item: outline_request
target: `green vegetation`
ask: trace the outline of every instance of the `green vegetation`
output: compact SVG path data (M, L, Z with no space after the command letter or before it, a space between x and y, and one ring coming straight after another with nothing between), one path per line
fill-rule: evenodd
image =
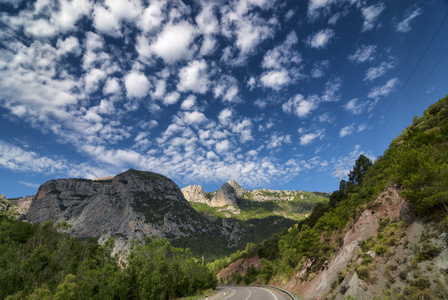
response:
M82 242L66 233L60 232L69 228L63 223L56 225L46 222L40 226L14 220L4 214L0 214L0 299L147 299L170 299L186 295L193 295L200 291L215 287L217 283L211 272L187 250L172 247L168 242L162 239L148 239L144 245L136 245L128 257L127 262L120 261L118 256L112 255L113 239L108 240L104 245L99 245L96 240Z
M448 96L428 108L421 118L414 118L413 124L403 131L401 135L393 141L382 157L378 158L374 164L362 154L355 163L350 173L348 182L341 181L339 189L331 194L329 203L320 203L314 206L312 213L307 219L299 221L297 225L252 247L208 266L216 273L217 265L221 267L240 258L257 254L261 258L266 269L262 269L253 281L264 282L274 281L279 282L286 281L303 270L301 279L305 280L313 277L316 273L325 268L327 262L342 243L342 237L349 224L358 218L366 207L376 210L373 200L389 186L398 186L404 198L409 202L416 213L431 220L444 220L448 211ZM372 280L370 272L372 260L364 254L370 250L381 256L391 255L390 249L396 246L403 233L406 224L385 219L380 221L380 231L376 237L366 241L362 246L363 260L361 264L349 266L365 281ZM417 252L417 260L421 261L434 258L441 250L425 242ZM427 279L411 281L409 289L420 288L427 288ZM406 272L401 271L399 278L407 278ZM404 295L408 295L405 289Z

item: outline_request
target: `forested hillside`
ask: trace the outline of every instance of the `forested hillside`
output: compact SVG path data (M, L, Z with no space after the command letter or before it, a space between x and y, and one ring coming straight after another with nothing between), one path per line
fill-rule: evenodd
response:
M2 213L0 219L0 299L148 299L171 299L182 296L191 295L216 286L217 281L200 260L195 259L189 250L174 248L164 239L148 239L145 244L135 244L126 260L120 260L120 256L111 254L114 242L112 238L101 246L93 239L84 242L66 233L58 232L62 229L67 230L67 224L63 223L56 225L49 222L39 225L16 221Z
M350 285L345 283L346 277L356 275L359 285L368 290L368 286L380 285L381 289L376 296L395 298L433 299L447 296L448 276L442 266L435 266L433 262L423 266L424 261L432 261L447 246L444 233L448 232L448 98L444 97L425 111L421 118L415 117L412 124L398 137L394 140L384 154L373 163L366 157L361 155L350 172L348 181L341 181L339 189L331 194L329 204L316 204L310 217L280 234L272 237L257 245L248 245L245 251L234 254L230 257L216 261L208 266L216 273L236 260L252 257L261 258L261 267L257 269L253 266L245 270L221 272L227 276L220 281L269 283L286 286L299 292L305 290L315 277L335 263L335 255L347 251L349 230L355 232L370 229L359 226L361 218L370 218L377 223L377 228L371 236L351 244L361 248L359 252L350 249L355 255L348 265L341 269L335 280L324 294L342 297ZM407 234L415 220L419 220L424 228L419 241L410 249L410 239ZM397 256L398 251L412 251L412 257L403 259ZM395 220L390 217L394 202L398 208ZM391 279L383 284L376 273L382 271L381 275ZM395 283L394 272L403 279L399 283ZM404 198L409 205L401 204L399 198ZM442 241L442 246L436 244L439 236ZM403 207L409 207L409 211L405 211ZM391 262L393 256L396 261Z

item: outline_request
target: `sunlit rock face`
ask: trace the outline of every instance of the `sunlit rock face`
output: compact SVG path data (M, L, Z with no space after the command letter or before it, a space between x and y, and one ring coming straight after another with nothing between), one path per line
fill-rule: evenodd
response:
M69 179L52 180L41 185L31 204L27 217L28 221L42 223L46 221L60 222L65 221L72 226L70 230L72 234L81 238L99 238L101 242L111 237L115 238L117 244L125 248L128 241L135 239L143 241L153 235L166 238L171 241L181 238L199 239L209 236L220 238L233 245L238 242L233 235L240 231L236 223L230 228L223 226L218 226L201 217L189 204L181 190L171 179L156 173L129 170L114 177L103 180ZM222 195L221 199L228 199Z
M233 187L227 182L225 182L212 198L211 202L211 206L218 207L229 205L237 205L237 203L238 197Z

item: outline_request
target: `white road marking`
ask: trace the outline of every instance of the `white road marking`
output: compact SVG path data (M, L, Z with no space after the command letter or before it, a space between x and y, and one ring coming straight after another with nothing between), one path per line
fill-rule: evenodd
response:
M229 298L235 294L236 292L236 290L229 288L228 289L232 292L228 293L230 294L228 295L224 298L222 299L225 300Z
M252 290L248 289L249 293L248 297L244 300L248 300L251 295L251 291Z
M263 288L261 288L267 291L272 294L275 299L276 300L278 300L274 293L271 291L267 289Z

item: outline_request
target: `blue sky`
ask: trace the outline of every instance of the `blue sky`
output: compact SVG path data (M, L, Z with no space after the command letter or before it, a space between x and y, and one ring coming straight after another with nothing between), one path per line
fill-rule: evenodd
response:
M117 174L130 168L161 173L171 178L181 187L198 183L208 191L216 190L223 182L234 179L247 189L266 188L331 192L343 180L361 153L373 159L381 155L396 136L430 105L448 93L448 38L447 1L388 1L342 0L276 1L267 0L217 1L78 0L46 1L0 0L0 193L13 197L35 194L39 185L50 179L79 177L88 178Z

